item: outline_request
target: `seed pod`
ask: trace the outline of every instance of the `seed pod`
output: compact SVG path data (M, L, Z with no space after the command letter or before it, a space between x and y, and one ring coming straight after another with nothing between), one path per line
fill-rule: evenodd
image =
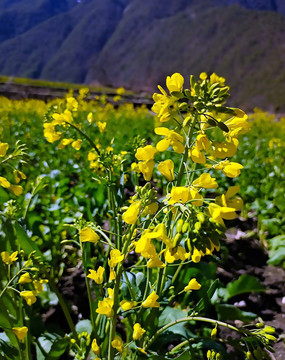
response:
M177 233L174 238L173 241L173 243L174 247L178 246L182 238L182 234L181 233Z
M177 233L181 233L184 222L184 220L182 219L180 219L177 221L176 228Z
M200 211L197 215L197 218L200 223L203 223L205 220L205 215L201 212Z
M201 227L201 223L200 222L196 222L194 226L195 230L193 230L197 233L200 231Z
M190 238L188 237L185 242L185 245L186 251L192 253L192 247Z
M187 233L190 227L190 224L187 222L185 222L182 227L182 233Z

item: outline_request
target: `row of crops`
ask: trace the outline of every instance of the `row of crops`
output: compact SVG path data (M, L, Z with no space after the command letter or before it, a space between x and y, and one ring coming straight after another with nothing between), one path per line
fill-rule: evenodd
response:
M238 309L234 304L235 296L253 291L265 291L253 276L245 275L224 285L217 279L216 270L221 261L227 224L233 225L238 213L244 221L253 219L255 225L245 234L248 238L257 237L269 252L269 263L281 266L285 259L284 178L285 121L258 110L248 118L242 110L224 106L229 89L221 78L214 74L209 78L204 72L197 81L193 76L189 86L179 73L167 78L168 93L160 87L161 93L154 95L156 117L145 106L135 107L131 104L120 104L123 89L119 89L112 104L103 96L87 102L88 89L81 89L76 99L70 92L65 98L45 102L37 100L16 101L0 98L0 192L1 220L0 243L1 258L0 327L0 356L4 359L180 359L228 359L228 344L234 348L238 358L266 359L276 338L275 330L260 319L255 324L256 314ZM226 339L219 332L222 327L230 330L237 335ZM230 320L241 320L243 325L237 328Z

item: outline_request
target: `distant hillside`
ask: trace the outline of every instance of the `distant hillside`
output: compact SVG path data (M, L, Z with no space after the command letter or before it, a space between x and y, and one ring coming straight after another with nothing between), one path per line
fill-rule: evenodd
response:
M226 77L232 88L232 103L250 108L257 106L273 110L285 111L285 1L279 0L108 0L0 0L0 74L78 83L99 84L110 86L123 86L136 90L152 91L158 83L164 85L166 75L178 71L187 77L192 73L198 75L201 71L216 72Z

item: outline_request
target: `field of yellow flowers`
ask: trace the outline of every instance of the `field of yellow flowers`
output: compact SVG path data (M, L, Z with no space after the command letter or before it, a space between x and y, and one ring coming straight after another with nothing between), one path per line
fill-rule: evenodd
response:
M0 99L0 309L0 359L14 360L43 359L95 359L99 360L140 359L216 360L221 359L271 359L282 326L272 320L282 311L279 299L283 289L285 255L284 184L285 121L258 110L248 117L241 109L228 106L229 88L221 76L202 73L198 79L191 75L190 82L176 73L166 78L166 88L158 86L159 92L154 94L152 112L144 106L137 107L123 102L125 90L120 87L111 102L103 95L87 101L88 89L81 88L78 97L69 92L65 98L46 101ZM254 266L269 270L278 265L279 276L275 280L275 297L266 298L273 288L255 271L250 271ZM261 256L261 263L256 263L251 254L255 252ZM250 296L259 301L260 306L253 306Z

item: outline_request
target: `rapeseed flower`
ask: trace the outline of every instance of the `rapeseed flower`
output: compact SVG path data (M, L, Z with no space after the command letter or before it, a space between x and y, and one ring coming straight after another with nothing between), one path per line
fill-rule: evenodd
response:
M24 298L28 306L30 306L36 302L37 298L36 299L37 292L35 291L21 291L20 294L20 296Z
M97 340L95 339L94 338L91 345L92 351L93 351L95 355L99 355L100 353L100 348L98 344L97 345Z
M83 242L88 242L97 243L99 239L99 237L94 230L89 227L84 227L86 228L81 229L79 233L80 241Z
M141 206L141 201L139 200L134 202L133 202L122 216L123 220L128 224L133 224L137 221Z
M18 256L18 251L13 252L11 255L6 251L2 251L4 252L1 252L1 256L2 260L5 264L10 265L17 260L18 260L17 254Z
M164 127L158 127L154 129L156 134L164 136L164 139L158 142L156 146L157 150L161 152L166 151L171 145L172 147L175 152L180 154L184 152L183 137L179 134L174 131Z
M121 353L123 352L123 343L122 339L118 336L115 336L111 343L112 347L114 348Z
M116 249L112 249L110 253L110 259L108 259L108 263L110 267L111 268L115 268L117 264L124 260L124 256L125 255L121 254L120 250Z
M165 176L168 181L172 181L175 179L174 172L174 165L173 161L169 159L159 163L157 168L160 173L164 176Z
M28 332L28 328L25 326L21 327L13 327L12 330L13 334L19 339L17 340L23 341L26 336Z
M133 327L133 338L134 340L138 340L146 331L147 330L143 329L139 323L135 323Z
M137 306L137 302L135 301L122 300L120 303L120 305L124 312L125 311L129 310L131 309L136 306Z
M207 189L214 189L218 188L218 185L216 181L216 178L212 178L210 174L208 173L203 173L203 174L199 176L200 177L193 181L192 186Z
M151 307L151 308L155 307L156 308L160 307L160 305L157 301L158 297L159 297L153 290L152 293L146 298L147 299L143 301L142 306L146 308Z
M5 156L7 151L9 147L8 143L4 143L0 142L0 157L1 157Z
M184 291L200 290L199 289L201 288L201 284L197 282L196 278L194 278L190 280L187 286L184 287Z
M22 274L19 279L18 282L20 284L31 283L32 281L31 276L30 278L30 273L26 272L27 273Z
M91 269L89 270L90 274L86 276L95 281L96 284L102 284L104 280L104 274L105 270L101 265L97 270L97 271Z

